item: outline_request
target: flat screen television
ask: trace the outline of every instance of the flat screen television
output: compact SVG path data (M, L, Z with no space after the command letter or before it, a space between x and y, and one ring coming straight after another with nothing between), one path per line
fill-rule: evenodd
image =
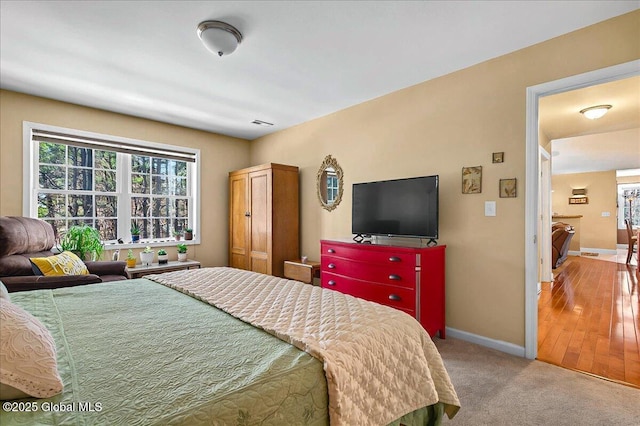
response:
M377 235L419 237L434 240L438 238L439 213L439 175L353 184L352 223L352 233L361 236Z

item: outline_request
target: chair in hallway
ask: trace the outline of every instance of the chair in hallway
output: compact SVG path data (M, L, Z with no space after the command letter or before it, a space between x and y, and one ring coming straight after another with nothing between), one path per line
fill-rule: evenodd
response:
M632 256L634 252L634 248L638 242L638 235L634 235L632 227L630 221L627 219L625 219L625 223L627 232L628 240L628 251L626 261L627 264L629 264L631 260Z

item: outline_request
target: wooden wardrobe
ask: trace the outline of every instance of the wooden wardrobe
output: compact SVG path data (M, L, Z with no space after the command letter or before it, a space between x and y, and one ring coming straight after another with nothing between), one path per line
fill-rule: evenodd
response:
M230 208L229 263L232 267L283 277L284 260L299 259L299 167L270 163L235 171L229 173L229 202Z

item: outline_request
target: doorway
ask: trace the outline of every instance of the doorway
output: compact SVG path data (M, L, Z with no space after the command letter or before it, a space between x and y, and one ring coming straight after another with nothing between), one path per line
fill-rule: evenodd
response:
M542 220L540 215L550 215L551 211L542 210L540 198L541 184L540 174L541 170L539 147L538 123L539 115L538 107L540 98L554 94L619 80L640 74L640 59L631 62L527 88L526 156L525 235L525 356L530 359L535 359L537 355L538 335L538 290L540 279L540 242L547 239L541 237L542 233L550 234L550 227L546 229L541 227Z

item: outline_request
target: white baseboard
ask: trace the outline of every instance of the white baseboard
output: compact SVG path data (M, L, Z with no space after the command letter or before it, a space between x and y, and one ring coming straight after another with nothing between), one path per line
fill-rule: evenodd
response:
M576 256L580 256L582 252L578 251L569 250L568 253L568 255Z
M525 348L508 342L497 340L486 337L463 331L448 327L446 327L447 336L473 343L513 355L525 358Z

